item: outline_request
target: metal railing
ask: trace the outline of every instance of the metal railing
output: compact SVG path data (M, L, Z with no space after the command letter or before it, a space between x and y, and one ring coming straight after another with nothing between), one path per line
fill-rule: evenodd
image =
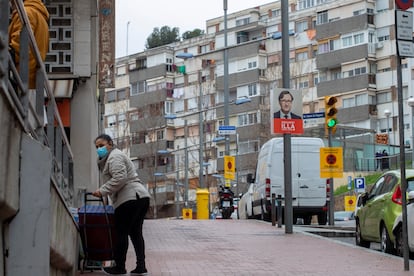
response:
M68 206L72 206L74 197L73 176L73 154L61 120L55 100L53 92L50 87L44 63L42 60L27 14L25 12L22 1L17 0L13 0L22 25L22 30L20 36L19 63L19 68L17 69L8 48L9 1L0 1L0 89L18 122L22 131L49 148L52 154L53 158L51 182L55 185L60 195ZM36 74L36 87L35 91L29 90L28 86L29 78L29 56L30 50L37 62L38 66ZM35 93L35 100L30 102L29 98L29 93Z

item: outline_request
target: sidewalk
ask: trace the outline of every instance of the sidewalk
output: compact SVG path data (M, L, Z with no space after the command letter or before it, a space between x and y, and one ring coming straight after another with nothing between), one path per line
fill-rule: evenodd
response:
M149 275L158 276L168 275L173 276L240 275L244 276L257 275L355 275L414 275L414 262L410 260L410 271L404 271L403 258L397 257L339 242L303 232L296 226L292 234L285 234L284 228L277 228L268 223L252 220L190 220L160 219L158 220L145 220L144 225L144 237L146 241L146 259ZM127 268L128 272L135 267L135 255L131 245L128 252ZM96 271L92 273L85 273L82 275L103 275L103 272Z

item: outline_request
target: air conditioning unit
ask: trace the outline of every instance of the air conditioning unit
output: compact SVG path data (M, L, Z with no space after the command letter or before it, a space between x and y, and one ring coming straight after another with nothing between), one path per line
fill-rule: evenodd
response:
M384 43L382 42L377 42L375 46L377 50L378 49L382 49L384 45Z

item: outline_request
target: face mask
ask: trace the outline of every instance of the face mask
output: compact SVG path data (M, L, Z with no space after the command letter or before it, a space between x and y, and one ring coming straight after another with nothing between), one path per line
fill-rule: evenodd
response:
M99 158L103 158L104 157L108 154L108 150L107 150L106 146L101 146L103 147L97 148L96 152L97 150L97 154Z

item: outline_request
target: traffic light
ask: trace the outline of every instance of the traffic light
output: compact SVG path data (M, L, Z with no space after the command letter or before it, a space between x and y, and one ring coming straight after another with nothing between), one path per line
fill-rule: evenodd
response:
M337 115L338 111L336 107L337 99L335 96L325 96L325 129L327 130L331 129L331 133L334 134L336 131L336 126L338 122L337 119Z

